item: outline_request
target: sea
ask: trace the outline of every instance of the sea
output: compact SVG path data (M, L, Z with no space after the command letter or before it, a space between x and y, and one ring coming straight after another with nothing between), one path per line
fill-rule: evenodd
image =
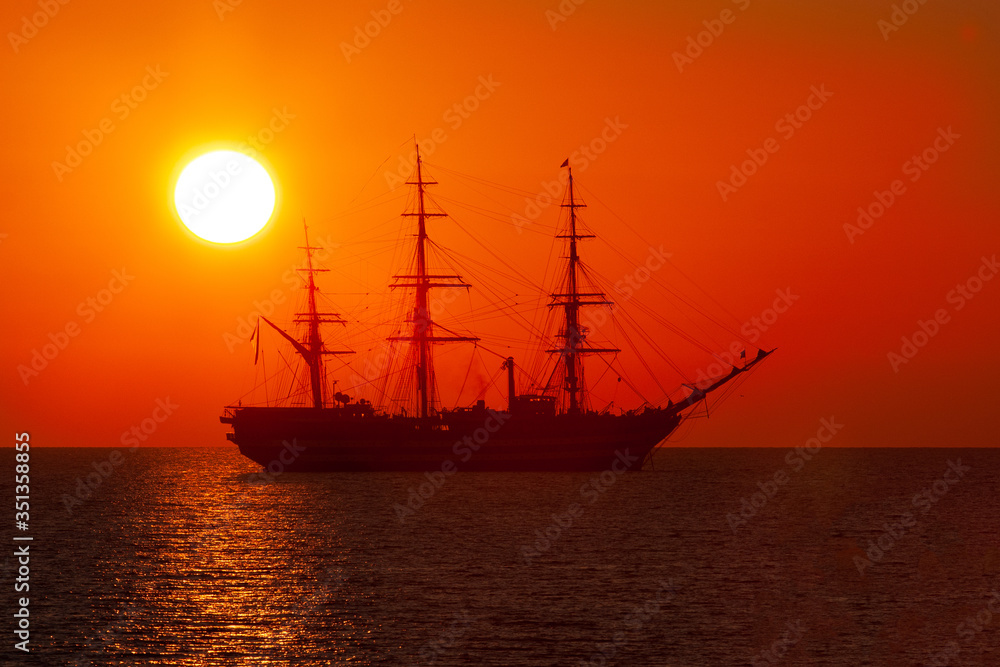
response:
M3 571L2 665L73 665L266 666L291 665L688 666L705 665L1000 665L1000 452L989 449L661 449L644 471L570 474L410 473L299 474L263 471L232 448L32 449L30 460L30 519L19 530L10 511ZM14 503L13 473L0 486L9 508Z

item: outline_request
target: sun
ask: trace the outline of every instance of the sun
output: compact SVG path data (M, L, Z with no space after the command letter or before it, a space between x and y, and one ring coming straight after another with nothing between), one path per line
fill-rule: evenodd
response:
M244 153L231 150L217 150L203 154L189 162L179 175L174 192L174 202L179 217L191 232L203 239L214 243L225 244L235 243L249 239L263 229L270 219L275 208L276 192L270 175L260 163Z

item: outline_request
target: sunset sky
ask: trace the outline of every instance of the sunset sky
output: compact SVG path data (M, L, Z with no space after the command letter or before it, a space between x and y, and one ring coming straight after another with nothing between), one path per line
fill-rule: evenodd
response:
M120 447L122 435L155 413L158 423L146 446L228 446L218 414L253 388L253 352L248 342L226 343L240 322L277 291L283 301L271 319L290 320L299 291L285 278L301 258L303 217L315 242L330 243L322 289L351 320L375 311L392 275L401 271L405 186L393 190L416 136L424 152L439 205L534 283L543 284L558 222L557 206L546 207L523 230L510 221L530 209L522 192L541 193L568 157L584 193L586 226L601 238L581 250L613 285L646 261L651 246L670 253L670 265L654 275L745 335L783 293L795 296L755 343L778 351L706 420L671 437L682 446L800 446L831 416L844 425L831 446L991 446L999 444L1000 225L997 190L1000 143L1000 9L993 1L838 2L529 0L284 3L262 0L182 0L166 3L9 0L0 10L5 39L0 84L4 92L2 168L0 414L5 433L28 431L36 445ZM202 242L182 227L174 208L172 187L186 161L213 147L235 147L248 141L275 180L279 200L273 221L251 241L227 247ZM453 221L431 222L433 240L485 265L498 262ZM635 303L672 319L674 311L651 282L635 291ZM529 346L530 333L486 316L474 301L484 341L492 328ZM497 281L497 294L546 300L473 264L473 275ZM692 377L713 360L679 345L674 358ZM696 324L689 331L724 350L735 339L723 329L702 332ZM38 350L61 341L58 353L28 373ZM651 360L665 385L683 382L665 362ZM650 325L645 332L669 349L674 339ZM482 220L453 201L492 211ZM501 360L489 355L485 377L492 376ZM635 260L627 264L604 240ZM454 373L442 362L442 384Z

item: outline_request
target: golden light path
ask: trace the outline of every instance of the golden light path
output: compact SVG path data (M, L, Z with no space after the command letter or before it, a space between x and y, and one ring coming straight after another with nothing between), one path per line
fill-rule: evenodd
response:
M270 175L260 163L244 153L231 150L216 150L201 155L186 165L178 178L174 192L174 203L179 217L191 232L204 240L221 244L235 243L249 239L263 229L270 219L275 208L276 192Z

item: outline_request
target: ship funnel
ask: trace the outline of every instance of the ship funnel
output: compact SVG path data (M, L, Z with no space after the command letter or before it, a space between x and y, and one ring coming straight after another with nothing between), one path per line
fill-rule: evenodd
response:
M514 367L514 361L513 357L508 357L506 360L505 365L508 372L508 412L513 415L514 405L516 399L515 392Z

